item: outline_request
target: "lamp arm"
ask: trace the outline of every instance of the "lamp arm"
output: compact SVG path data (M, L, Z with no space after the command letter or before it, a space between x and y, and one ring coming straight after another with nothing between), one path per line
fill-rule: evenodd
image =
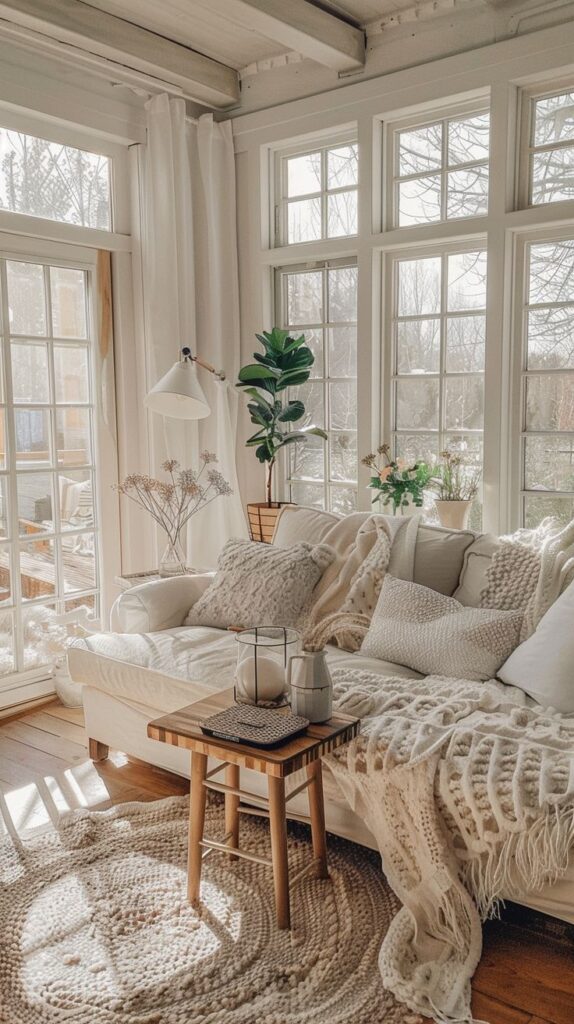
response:
M196 355L193 355L188 347L184 347L182 350L182 354L185 360L195 362L200 366L213 374L219 379L223 381L227 378L224 371L219 371L212 365Z

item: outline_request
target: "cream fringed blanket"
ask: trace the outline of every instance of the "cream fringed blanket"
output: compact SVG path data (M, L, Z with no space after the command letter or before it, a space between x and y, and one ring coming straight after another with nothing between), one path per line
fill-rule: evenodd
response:
M385 678L359 670L333 670L336 708L362 718L362 732L354 741L326 759L351 807L362 817L378 842L386 876L403 904L383 941L379 962L384 984L411 1008L442 1022L470 1022L470 980L481 955L481 919L494 909L500 896L519 897L559 878L566 869L569 849L574 845L574 717L525 706L525 694L494 682L488 684L432 677L421 680Z

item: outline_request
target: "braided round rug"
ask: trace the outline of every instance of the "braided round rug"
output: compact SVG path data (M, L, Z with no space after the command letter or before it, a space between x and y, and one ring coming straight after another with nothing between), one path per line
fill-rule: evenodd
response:
M417 1024L420 1019L383 989L378 969L378 948L399 904L380 871L379 857L348 842L329 838L329 881L307 877L292 888L292 932L276 929L272 877L267 867L213 853L204 861L201 910L195 911L186 900L187 798L175 797L155 802L124 804L104 812L75 811L59 828L16 845L7 838L0 843L0 1022L6 1024L298 1024ZM241 846L254 852L270 855L267 823L256 817L241 816ZM290 866L296 871L312 854L306 828L290 829ZM206 835L216 836L224 832L222 804L211 804L207 810Z

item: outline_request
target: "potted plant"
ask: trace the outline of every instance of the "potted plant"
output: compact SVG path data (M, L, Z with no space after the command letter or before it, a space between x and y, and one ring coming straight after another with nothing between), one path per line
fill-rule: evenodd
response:
M463 529L467 527L471 506L478 492L481 474L479 469L468 465L460 454L446 450L440 453L441 462L437 466L433 473L432 483L437 493L435 504L441 525L454 529Z
M422 508L425 488L431 479L432 474L428 465L422 461L409 464L407 460L400 458L394 459L390 458L390 445L384 444L377 449L377 453L372 453L362 459L362 463L373 471L369 486L376 492L373 502L378 501L385 506L392 504L394 514L408 515Z
M284 400L285 389L307 383L315 356L306 344L304 335L295 338L287 331L276 328L255 336L264 348L264 353L254 352L256 362L245 365L240 371L237 386L243 388L249 398L248 409L252 422L258 429L246 442L246 446L255 448L255 454L260 463L267 465L266 480L266 501L247 503L248 515L252 539L267 542L271 541L277 517L284 502L273 501L273 472L279 451L287 445L305 442L310 434L326 439L325 431L313 425L297 430L291 428L305 415L305 407L302 401L293 399Z

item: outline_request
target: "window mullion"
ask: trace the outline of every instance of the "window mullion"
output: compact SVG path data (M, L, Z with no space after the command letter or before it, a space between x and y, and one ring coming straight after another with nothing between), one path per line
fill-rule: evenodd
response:
M11 595L13 607L13 630L14 670L19 673L24 667L22 607L22 594L20 568L21 553L20 547L16 463L16 445L12 377L10 319L9 313L6 260L2 258L0 262L3 350L5 401L5 421L6 441L7 495L9 508L8 521L8 530L11 541Z

